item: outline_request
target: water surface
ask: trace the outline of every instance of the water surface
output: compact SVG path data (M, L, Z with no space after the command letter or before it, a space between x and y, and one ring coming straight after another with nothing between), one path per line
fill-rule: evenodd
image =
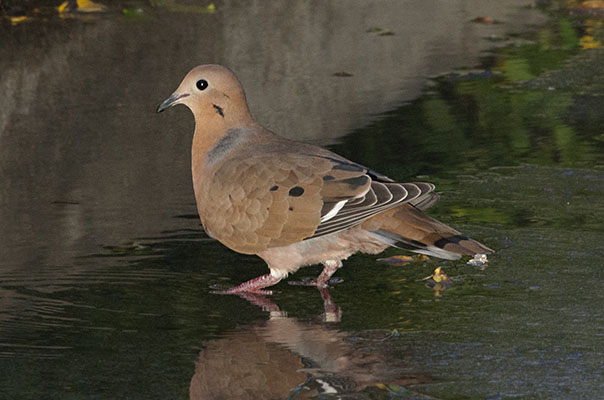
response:
M202 12L206 4L180 10L168 2L112 4L104 14L36 17L16 25L3 24L0 45L0 103L0 397L10 399L350 398L369 399L599 398L604 387L602 287L604 163L602 88L601 14L578 7L527 8L525 2L468 1L438 2L303 2L287 5L235 1L215 3L215 12ZM183 107L155 116L154 107L173 91L188 68L202 62L224 62L240 75L257 120L287 136L320 144L397 179L435 182L443 196L431 214L497 250L486 267L472 267L465 261L427 260L392 266L365 255L352 256L336 276L343 281L325 292L280 282L273 297L211 295L211 286L236 284L267 271L261 259L232 252L203 234L196 215L188 165L193 118ZM447 290L429 287L423 279L440 265L454 282ZM294 281L319 274L318 266L296 272ZM473 22L486 15L497 23ZM382 258L400 253L390 249Z

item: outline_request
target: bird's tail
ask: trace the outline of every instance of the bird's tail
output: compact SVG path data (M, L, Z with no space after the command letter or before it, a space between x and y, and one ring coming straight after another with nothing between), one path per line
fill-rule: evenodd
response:
M447 225L427 215L414 206L408 204L404 204L399 207L386 211L375 216L362 223L361 227L371 232L378 240L395 247L444 259L459 259L461 255L492 254L493 250L476 241L469 238Z

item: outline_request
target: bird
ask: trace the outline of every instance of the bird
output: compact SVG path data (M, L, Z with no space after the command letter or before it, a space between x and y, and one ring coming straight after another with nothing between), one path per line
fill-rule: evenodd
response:
M268 296L274 292L269 288L304 266L322 263L323 269L319 276L305 284L321 288L328 287L332 275L343 265L342 261L356 253L378 254L390 246L447 260L459 259L462 255L491 254L493 250L450 227L423 212L439 199L434 185L426 182L401 183L362 165L321 147L279 136L257 122L251 115L243 87L236 75L227 67L216 64L203 64L190 70L175 91L156 108L158 113L179 104L187 106L193 114L195 123L191 154L192 179L197 208L201 223L207 234L235 252L258 256L266 262L270 272L219 292L223 294L257 293Z

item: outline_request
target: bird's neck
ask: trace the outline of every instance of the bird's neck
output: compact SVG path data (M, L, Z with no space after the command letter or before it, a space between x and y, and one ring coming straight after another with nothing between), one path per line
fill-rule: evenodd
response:
M258 125L249 114L243 115L236 119L221 116L217 114L210 114L202 116L195 115L196 126L192 144L192 172L196 197L200 194L204 184L204 179L212 175L212 166L208 156L218 143L230 129L245 128L252 128Z

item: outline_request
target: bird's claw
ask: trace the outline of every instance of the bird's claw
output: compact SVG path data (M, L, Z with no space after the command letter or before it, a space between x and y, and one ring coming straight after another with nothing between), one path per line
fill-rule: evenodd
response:
M343 282L343 279L339 278L332 278L325 282L310 278L307 277L302 279L301 281L288 281L288 285L301 286L310 286L320 288L327 288L331 285L336 284Z

